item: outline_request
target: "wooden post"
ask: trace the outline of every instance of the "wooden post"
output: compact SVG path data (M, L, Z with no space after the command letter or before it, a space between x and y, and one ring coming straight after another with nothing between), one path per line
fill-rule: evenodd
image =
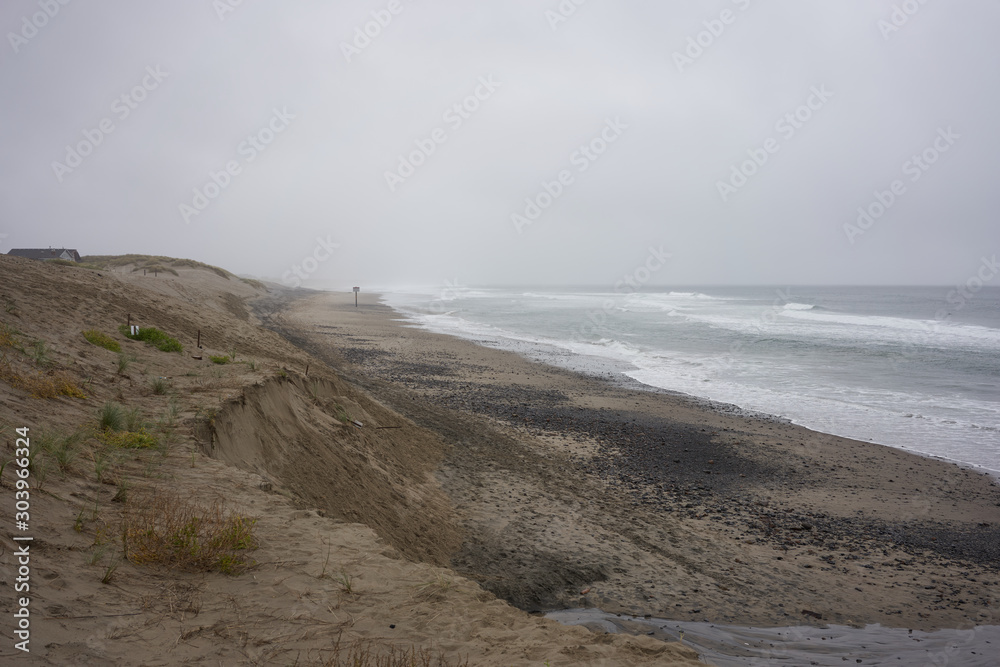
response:
M308 362L305 369L305 375L308 376L309 366Z
M200 350L201 348L200 337L200 328L197 332L197 346Z
M131 330L131 318L130 314L127 314L127 326L129 329L130 332Z

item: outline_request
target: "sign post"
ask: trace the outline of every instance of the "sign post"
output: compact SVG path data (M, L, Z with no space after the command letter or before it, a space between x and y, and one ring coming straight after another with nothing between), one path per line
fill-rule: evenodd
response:
M353 291L355 295L356 307L358 307L358 294L360 290L360 286L353 286Z

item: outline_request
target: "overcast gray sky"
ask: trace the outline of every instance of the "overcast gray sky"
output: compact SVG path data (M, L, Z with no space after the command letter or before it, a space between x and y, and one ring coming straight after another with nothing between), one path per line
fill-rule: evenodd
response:
M194 258L246 274L282 278L296 265L309 286L433 284L611 284L647 259L650 246L672 254L653 282L661 284L963 283L987 257L1000 252L1000 78L1000 5L993 0L713 0L709 1L509 0L490 2L363 0L348 2L237 0L107 1L7 0L0 9L0 143L0 248L68 246L87 254L149 253Z

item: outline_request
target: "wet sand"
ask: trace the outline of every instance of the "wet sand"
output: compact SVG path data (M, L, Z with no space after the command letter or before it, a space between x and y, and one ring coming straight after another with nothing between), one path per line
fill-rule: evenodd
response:
M980 626L965 630L943 629L932 632L875 625L858 628L836 625L819 628L804 626L769 628L731 626L694 622L683 622L609 614L592 609L553 611L547 617L571 625L582 625L600 633L646 635L665 641L681 641L685 646L695 649L704 660L717 667L757 666L772 662L791 665L813 665L831 667L847 664L862 664L870 667L884 665L947 665L951 667L994 667L997 663L997 648L1000 644L1000 626Z
M387 406L442 437L446 454L435 475L454 506L462 532L462 546L451 555L451 567L528 612L583 607L673 620L769 626L837 624L858 627L869 624L926 630L1000 624L1000 488L990 477L944 462L877 445L818 433L777 420L763 419L680 395L628 386L621 377L591 377L532 362L517 354L410 327L372 294L363 295L358 309L351 294L320 293L286 304L261 304L265 324L325 362Z

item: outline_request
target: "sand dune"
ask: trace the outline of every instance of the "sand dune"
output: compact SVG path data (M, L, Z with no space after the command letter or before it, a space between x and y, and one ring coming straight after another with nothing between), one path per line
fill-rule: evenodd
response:
M0 319L9 338L2 351L11 378L65 378L87 397L35 398L21 381L0 382L0 423L6 460L14 453L16 428L27 427L39 450L33 461L31 505L30 651L27 657L12 646L10 624L16 603L14 543L5 532L0 564L7 641L0 648L0 661L38 665L329 664L338 638L344 648L371 640L376 650L418 648L449 664L496 665L699 665L693 651L646 637L600 635L525 614L444 565L464 538L450 501L434 473L448 448L438 434L419 426L344 379L319 360L259 324L250 300L273 298L258 287L197 267L151 277L122 266L113 271L49 265L3 256L0 260ZM257 564L242 574L187 570L123 559L121 521L153 492L204 506L220 500L230 512L254 518L257 549L248 554ZM119 449L100 441L97 412L108 400L119 403L159 441L152 449ZM180 340L184 353L164 352L118 333L128 316L140 326L159 328ZM87 342L80 332L96 328L119 344L125 357ZM5 467L0 494L13 499L13 467ZM213 364L211 356L235 356L232 363ZM194 348L199 332L205 349Z

